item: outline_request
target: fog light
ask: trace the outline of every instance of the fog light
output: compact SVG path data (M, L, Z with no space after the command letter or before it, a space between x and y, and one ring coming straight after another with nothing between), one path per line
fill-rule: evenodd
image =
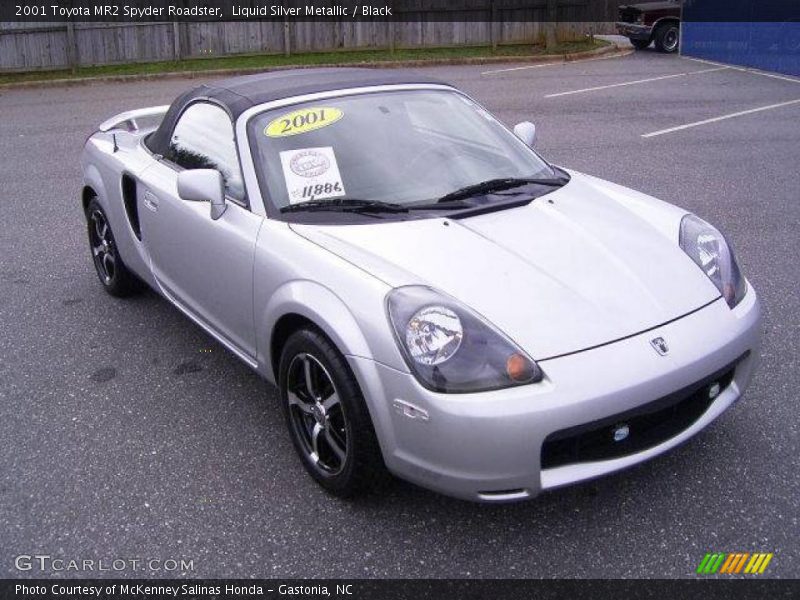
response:
M708 394L709 398L713 400L714 399L720 394L721 390L721 388L720 384L715 382L709 387Z
M630 433L630 429L628 425L624 423L616 425L612 433L614 442L621 442L627 438Z

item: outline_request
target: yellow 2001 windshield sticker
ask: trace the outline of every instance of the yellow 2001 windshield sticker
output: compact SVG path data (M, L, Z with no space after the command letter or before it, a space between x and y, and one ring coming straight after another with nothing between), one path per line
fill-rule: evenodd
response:
M331 125L341 119L345 115L340 109L331 107L315 107L296 110L271 121L263 132L269 137L285 137L305 133Z

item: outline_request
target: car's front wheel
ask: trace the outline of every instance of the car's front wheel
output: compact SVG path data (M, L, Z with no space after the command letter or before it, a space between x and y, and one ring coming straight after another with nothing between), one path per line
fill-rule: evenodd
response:
M676 23L667 23L658 27L654 35L656 49L660 52L665 53L673 53L677 51L679 46L680 34L679 25Z
M645 40L639 39L630 39L629 37L631 43L635 49L640 50L646 49L651 43L650 39Z
M106 291L111 295L117 297L125 297L140 291L143 287L140 280L128 269L122 260L108 219L97 198L90 200L86 213L89 243L94 265L98 276Z
M284 345L279 365L279 386L286 423L294 446L304 466L314 479L330 493L343 497L351 497L367 491L389 480L369 413L357 382L343 356L321 332L311 328L299 330L290 336Z

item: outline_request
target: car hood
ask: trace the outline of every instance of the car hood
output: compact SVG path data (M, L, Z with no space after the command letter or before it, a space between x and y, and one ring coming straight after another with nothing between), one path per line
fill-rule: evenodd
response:
M717 289L678 246L679 222L685 211L619 186L575 173L569 184L524 206L457 220L436 218L364 225L291 225L296 232L394 286L424 284L444 292L476 310L538 360L579 351L642 332L692 312L719 297Z

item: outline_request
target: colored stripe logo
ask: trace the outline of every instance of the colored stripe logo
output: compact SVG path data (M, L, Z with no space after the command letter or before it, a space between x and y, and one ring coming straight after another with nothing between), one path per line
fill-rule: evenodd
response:
M697 567L696 573L705 575L718 573L723 574L763 574L774 555L773 553L707 553Z

